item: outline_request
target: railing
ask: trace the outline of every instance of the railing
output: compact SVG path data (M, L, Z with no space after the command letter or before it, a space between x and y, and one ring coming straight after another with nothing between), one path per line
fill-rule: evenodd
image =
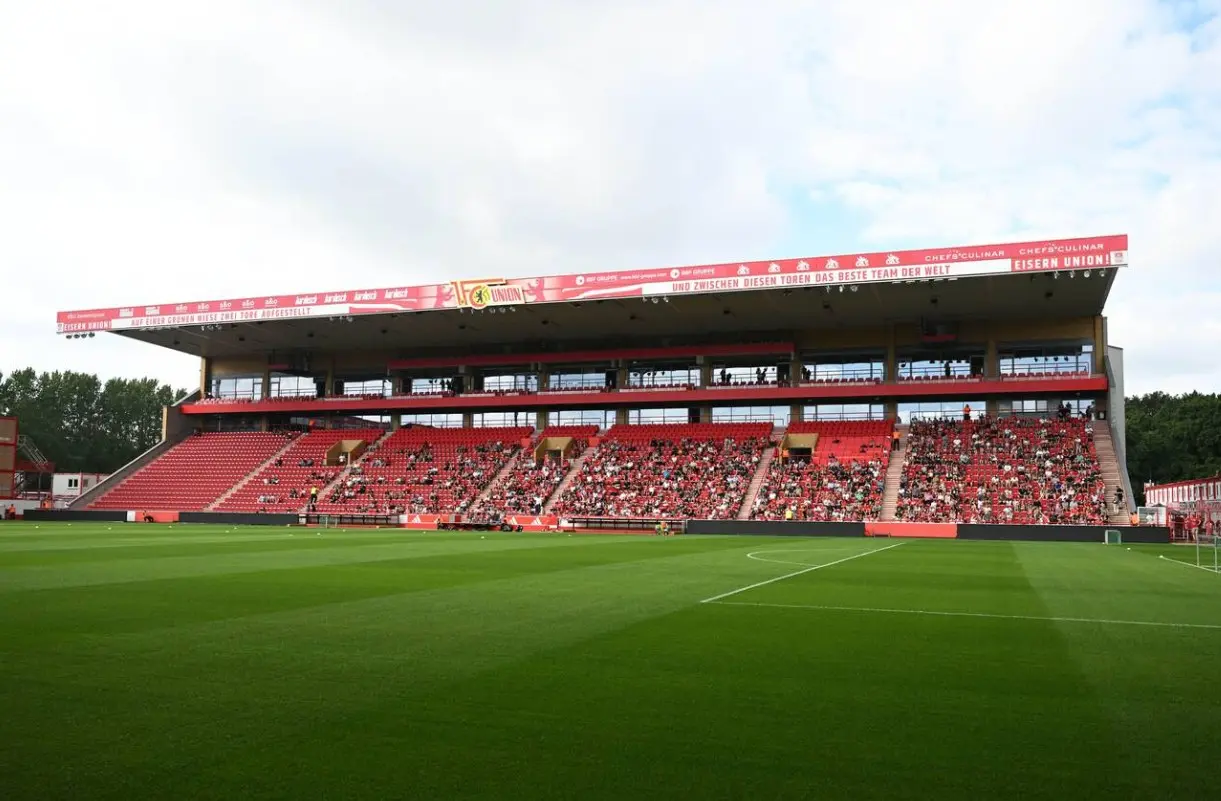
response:
M948 378L930 373L906 373L891 383L875 377L860 377L822 378L810 381L800 379L783 382L767 381L761 384L748 382L725 384L714 383L705 387L690 385L646 387L642 386L622 387L614 389L603 386L561 386L534 391L518 390L495 390L457 393L449 390L441 390L390 395L338 396L319 398L308 396L279 396L266 399L270 403L306 402L321 407L335 403L357 400L373 401L382 400L390 401L435 398L496 398L521 397L544 398L569 394L596 394L608 396L646 392L672 392L677 393L701 390L718 391L787 388L808 388L832 386L890 386L931 382L974 384L986 381L1012 381L1018 384L1027 379L1077 379L1091 377L1089 373L1059 371L1051 374L1017 373L988 377L977 375L955 374ZM196 402L201 405L213 405L258 403L262 399L235 398L210 398ZM688 402L679 397L668 402L679 404ZM784 405L791 401L784 399L774 405ZM806 402L817 400L811 396Z

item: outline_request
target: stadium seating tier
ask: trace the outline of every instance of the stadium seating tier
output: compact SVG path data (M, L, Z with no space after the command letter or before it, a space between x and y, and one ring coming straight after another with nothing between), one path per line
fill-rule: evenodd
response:
M203 510L289 443L291 439L288 434L257 432L214 432L196 434L177 444L89 505L90 509L156 510L161 511L198 511Z
M428 514L464 513L469 511L479 495L520 451L533 432L529 427L442 429L426 427L402 428L366 452L337 486L318 502L318 513L392 514L397 513Z
M712 519L731 519L736 516L771 435L772 427L769 423L709 424L618 425L611 429L551 511L561 517L601 516L612 517L652 517L669 516Z
M751 519L783 520L790 511L794 520L809 521L873 521L880 516L893 427L893 420L868 421L810 421L792 423L785 433L791 435L816 434L818 438L809 457L776 459L768 467L750 511Z
M937 420L913 421L909 432L906 459L900 485L896 519L913 522L949 522L1037 524L1104 524L1106 520L1105 488L1092 434L1092 423L1081 419L1055 420L1011 417L968 421Z

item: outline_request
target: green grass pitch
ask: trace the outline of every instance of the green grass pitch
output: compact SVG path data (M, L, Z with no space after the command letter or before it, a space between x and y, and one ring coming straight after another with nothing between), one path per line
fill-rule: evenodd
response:
M1214 765L1221 746L1221 576L1158 557L1195 557L1172 548L997 542L543 535L18 523L0 525L0 799L640 799L954 799L1215 798Z

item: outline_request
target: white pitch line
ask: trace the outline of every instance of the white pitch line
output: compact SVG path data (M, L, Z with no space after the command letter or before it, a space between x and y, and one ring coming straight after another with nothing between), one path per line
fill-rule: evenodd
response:
M855 549L836 548L824 549L770 549L747 553L747 558L756 561L800 567L811 567L818 566L813 563L780 559L772 559L766 558L760 554L807 553L822 555L847 552L851 552Z
M1221 630L1221 624L1205 624L1084 618L1066 617L1014 615L950 611L813 605L784 604L757 602L725 601L707 601L716 605L770 608L803 609L807 610L883 614L894 614L947 617L960 617L992 619L1121 626L1139 626L1171 628Z
M1186 566L1206 571L1215 575L1218 572L1210 568L1195 564L1172 558L1168 558L1163 555L1159 558L1165 561L1172 562Z
M710 603L719 601L724 598L730 597L752 589L758 588L800 575L836 565L906 544L905 542L900 542L885 547L854 555L827 563L816 565L760 582L732 590L700 601L700 603Z

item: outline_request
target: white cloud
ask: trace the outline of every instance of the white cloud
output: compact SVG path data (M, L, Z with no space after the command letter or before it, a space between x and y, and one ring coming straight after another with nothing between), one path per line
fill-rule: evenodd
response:
M705 0L634 2L295 2L179 4L132 1L108 4L0 2L0 255L10 313L0 318L0 370L24 364L126 375L151 372L180 385L196 380L192 360L104 337L84 343L61 342L50 334L55 309L459 278L493 265L508 275L771 256L780 242L801 242L812 255L868 244L886 247L958 244L1018 237L1130 232L1135 264L1117 283L1110 310L1112 338L1126 348L1129 390L1221 390L1221 366L1216 361L1221 153L1221 17L1183 31L1220 10L1216 1L1166 5L1147 0L1029 0L1025 3ZM804 220L785 204L796 192L841 208L858 226L832 241L803 241Z

